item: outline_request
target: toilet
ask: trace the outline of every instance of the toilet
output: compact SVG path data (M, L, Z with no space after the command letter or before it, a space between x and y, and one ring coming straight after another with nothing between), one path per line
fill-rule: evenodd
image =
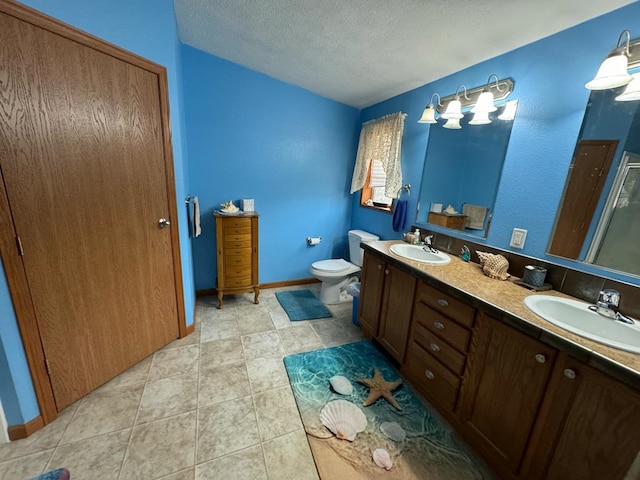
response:
M361 242L379 240L378 236L362 230L350 230L348 233L349 245L349 251L351 262L341 259L334 259L318 261L313 263L310 269L310 273L316 278L322 282L319 298L322 303L330 305L351 301L352 297L346 292L346 287L350 284L359 281L358 275L361 270L363 255L363 249L359 247Z

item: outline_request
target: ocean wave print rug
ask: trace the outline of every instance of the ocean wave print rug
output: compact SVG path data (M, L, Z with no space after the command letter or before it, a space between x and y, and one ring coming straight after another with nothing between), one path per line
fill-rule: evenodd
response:
M442 425L413 391L404 383L391 391L402 410L397 410L385 397L380 397L371 406L362 406L370 395L370 389L356 379L372 379L377 368L386 381L392 382L401 378L369 341L362 341L342 346L286 356L284 361L295 398L321 479L326 480L342 479L357 480L374 479L485 480L494 478L465 448L450 429ZM339 399L346 400L357 406L366 416L366 427L351 441L339 439L320 421L320 412L327 403ZM353 388L351 395L341 395L330 387L330 378L339 375L349 379ZM407 435L401 442L392 440L382 433L380 426L396 422ZM378 466L373 459L373 452L377 449L387 450L392 463L390 471Z

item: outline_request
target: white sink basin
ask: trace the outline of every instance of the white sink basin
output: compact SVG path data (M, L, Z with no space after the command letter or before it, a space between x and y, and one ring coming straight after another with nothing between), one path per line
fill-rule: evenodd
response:
M435 253L425 250L422 246L406 244L394 244L389 247L391 252L405 258L416 261L433 265L447 265L452 259L446 254L441 252Z
M640 327L636 321L634 325L627 324L605 317L589 310L589 304L580 301L544 295L530 295L524 299L525 306L534 313L553 324L576 334L615 348L635 353L640 353Z

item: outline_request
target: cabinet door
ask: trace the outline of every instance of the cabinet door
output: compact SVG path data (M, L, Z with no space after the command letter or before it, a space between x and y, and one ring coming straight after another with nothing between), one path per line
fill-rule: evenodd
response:
M387 263L384 273L384 287L380 318L378 340L395 359L402 364L405 356L410 324L415 290L417 281L415 277Z
M554 349L480 312L473 337L469 366L464 377L458 413L468 439L496 468L508 474L516 474L518 470L550 376L556 353Z
M537 479L562 480L577 478L584 480L619 480L636 478L640 475L637 469L631 472L631 467L640 452L640 393L600 372L562 354L558 361L542 408L525 467L526 478Z
M363 261L361 279L361 289L359 301L359 308L358 317L365 335L372 337L377 335L384 280L384 276L385 262L379 257L365 251Z

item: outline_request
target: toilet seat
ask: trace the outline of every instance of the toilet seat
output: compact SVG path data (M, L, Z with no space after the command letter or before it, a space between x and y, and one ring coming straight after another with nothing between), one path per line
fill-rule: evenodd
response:
M331 259L319 261L312 263L312 268L316 269L316 270L329 273L338 273L343 272L349 269L354 266L352 263L348 262L343 259Z

